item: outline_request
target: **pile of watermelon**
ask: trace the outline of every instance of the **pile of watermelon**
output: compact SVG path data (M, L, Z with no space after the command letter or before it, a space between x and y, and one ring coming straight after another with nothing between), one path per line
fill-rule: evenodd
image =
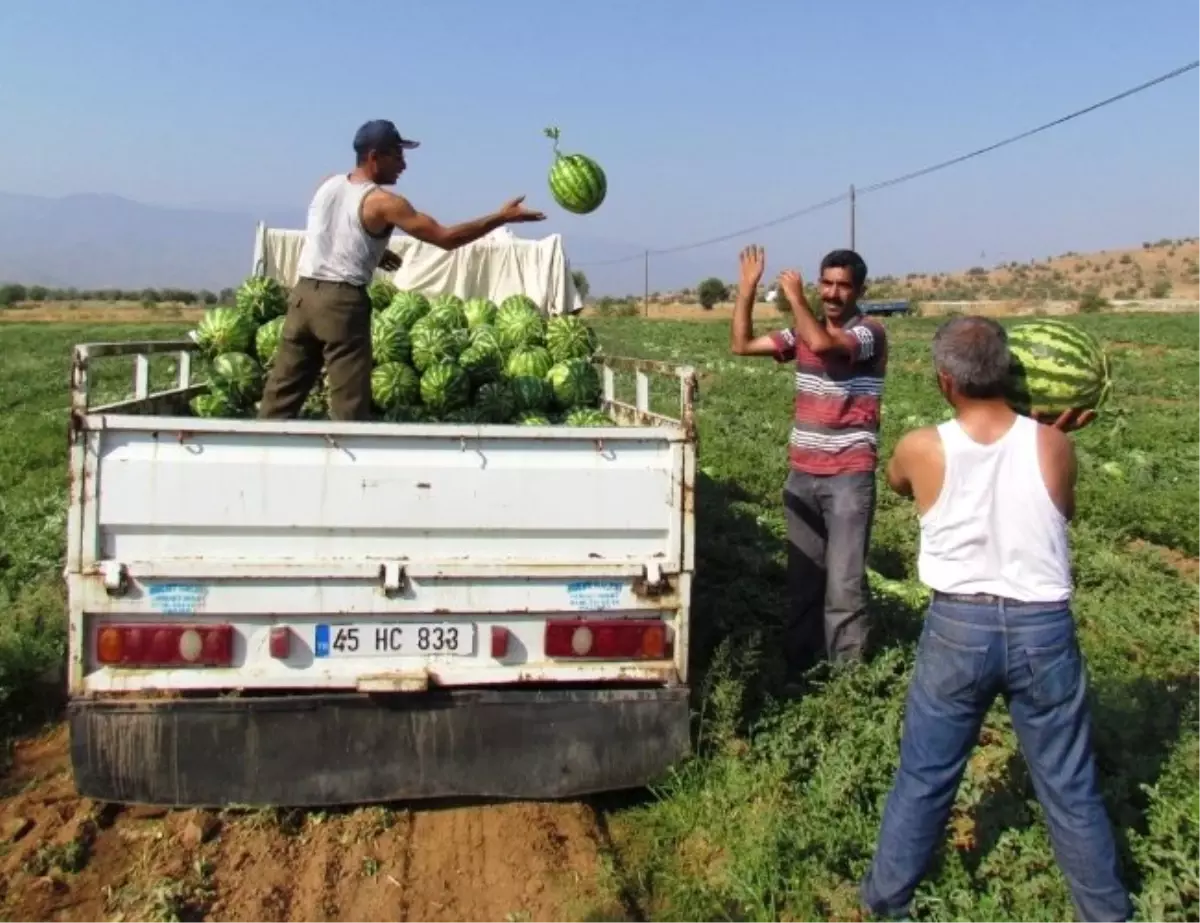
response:
M378 281L371 286L373 371L371 385L376 417L383 421L589 426L615 425L600 408L601 381L592 360L598 345L593 331L579 317L567 315L546 319L532 300L518 293L497 304L485 299L464 300L450 293L429 297L418 291L397 290L390 282ZM192 400L192 412L202 417L254 417L280 340L287 302L287 290L274 279L251 277L238 289L235 306L209 309L193 335L198 344L209 383L208 390ZM328 419L328 382L322 373L300 416L311 419Z

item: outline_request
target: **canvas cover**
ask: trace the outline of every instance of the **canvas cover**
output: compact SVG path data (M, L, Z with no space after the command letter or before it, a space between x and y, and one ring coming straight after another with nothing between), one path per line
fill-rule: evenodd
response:
M487 298L498 304L512 294L526 294L548 315L577 312L583 308L574 287L561 235L555 234L539 239L518 238L507 227L501 227L483 238L455 250L446 251L402 234L394 234L388 246L404 261L401 269L394 273L377 272L376 277L390 279L398 288L419 290L428 297L452 292L464 299L475 297ZM271 228L259 223L256 235L253 274L271 276L289 287L296 281L298 264L304 241L304 230Z

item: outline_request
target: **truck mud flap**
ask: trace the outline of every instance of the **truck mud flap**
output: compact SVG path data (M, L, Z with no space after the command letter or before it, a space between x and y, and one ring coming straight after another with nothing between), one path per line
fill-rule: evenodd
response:
M350 693L253 698L77 700L68 709L74 777L80 795L112 802L194 807L255 806L329 806L440 798L556 799L643 786L690 752L690 717L686 687L644 690L470 690L387 697Z

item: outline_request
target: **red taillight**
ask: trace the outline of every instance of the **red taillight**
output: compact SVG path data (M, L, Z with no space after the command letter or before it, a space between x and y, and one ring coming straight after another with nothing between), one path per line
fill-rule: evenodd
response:
M548 657L569 658L639 659L662 659L670 655L671 647L667 639L666 627L662 621L632 620L555 620L547 623L545 635L545 652Z
M271 657L277 659L285 659L289 656L290 650L291 630L286 626L274 626L270 629L269 638L269 652Z
M491 629L491 657L494 659L502 659L507 655L509 638L509 632L505 627L499 626L493 626Z
M97 660L104 665L137 666L226 666L232 662L233 628L228 625L151 624L129 625L110 625L101 626L96 633L95 646Z

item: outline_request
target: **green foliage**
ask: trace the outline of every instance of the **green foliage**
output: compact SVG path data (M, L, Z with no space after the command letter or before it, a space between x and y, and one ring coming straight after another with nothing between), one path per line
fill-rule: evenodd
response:
M729 297L728 285L714 276L701 281L697 288L697 296L700 304L706 310L710 310L718 303L725 300Z
M586 301L588 295L590 291L590 284L588 279L583 270L576 269L571 271L571 275L574 287L581 301Z

